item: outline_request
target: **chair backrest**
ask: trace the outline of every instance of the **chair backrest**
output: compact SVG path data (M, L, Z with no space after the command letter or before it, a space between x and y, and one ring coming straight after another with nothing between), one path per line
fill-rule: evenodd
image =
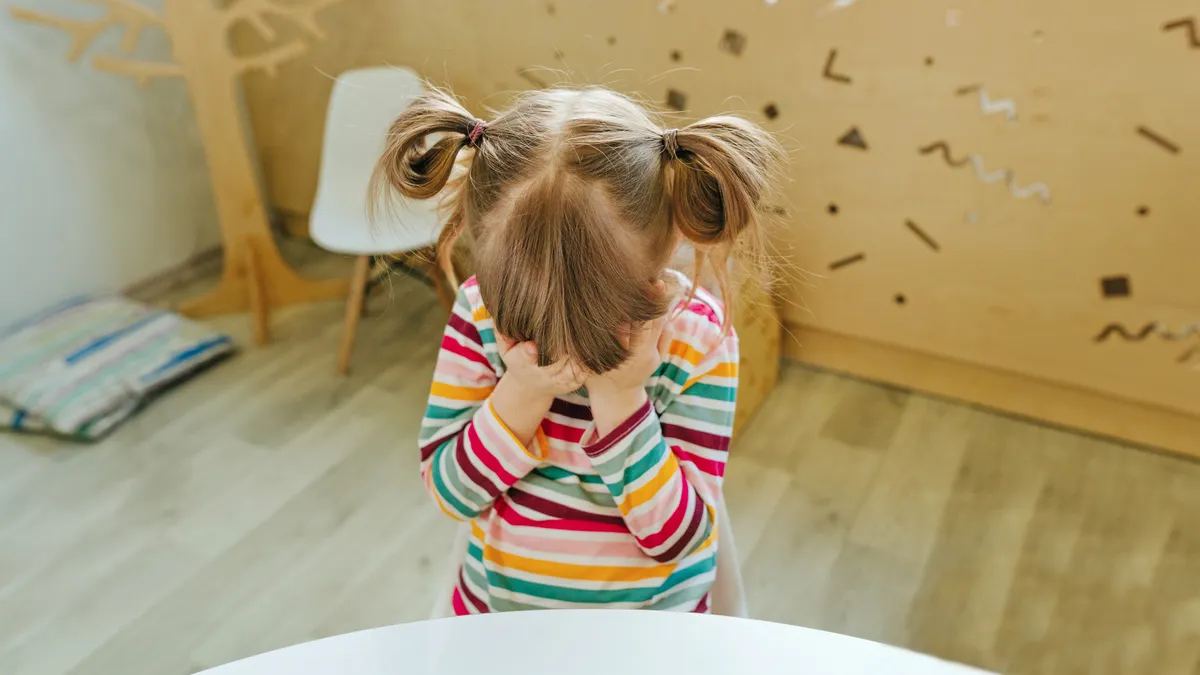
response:
M330 250L357 255L366 254L398 253L430 244L435 240L437 225L434 204L424 202L407 205L404 227L371 228L366 218L367 189L372 171L382 152L390 124L423 90L419 76L408 68L380 67L348 71L339 76L334 85L327 114L318 188L310 223L311 234L316 243Z

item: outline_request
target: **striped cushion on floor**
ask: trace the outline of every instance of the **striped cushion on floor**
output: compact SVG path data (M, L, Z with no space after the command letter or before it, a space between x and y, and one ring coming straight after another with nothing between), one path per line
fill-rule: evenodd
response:
M166 310L152 308L119 296L93 298L83 297L69 300L45 312L0 331L0 428L49 433L87 440L99 438L135 412L154 393L189 376L198 369L234 351L232 338Z

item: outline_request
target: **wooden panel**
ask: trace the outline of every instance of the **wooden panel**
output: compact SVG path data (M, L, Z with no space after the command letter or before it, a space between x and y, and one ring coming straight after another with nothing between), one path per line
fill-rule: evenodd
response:
M1142 445L1152 446L1200 457L1200 419L1180 412L1115 398L1087 390L887 345L796 326L793 330L796 339L784 342L784 355L826 368L994 408L1024 417L1039 419L1074 428L1092 431Z
M1182 86L1200 73L1200 53L1191 46L1188 26L1163 30L1196 9L1181 0L1153 0L1098 12L1086 0L940 3L926 0L898 3L703 2L699 0L487 3L477 0L425 3L361 0L325 12L331 40L314 50L311 63L290 66L277 80L250 79L249 98L276 203L303 212L311 199L328 80L313 74L384 62L405 63L453 84L483 116L483 102L501 106L508 91L563 81L605 84L665 103L670 96L686 110L680 121L728 110L743 112L779 133L793 154L780 205L788 212L774 237L795 271L782 286L785 322L1009 373L1102 394L1058 407L1079 407L1068 423L1111 434L1116 423L1083 401L1132 401L1193 416L1200 410L1200 328L1200 268L1193 263L1200 232L1189 223L1200 210L1200 194L1184 184L1200 167L1200 89ZM1118 324L1138 339L1095 340L1109 324ZM850 372L872 374L854 363L843 363ZM1023 413L1042 417L1041 407L1025 406Z

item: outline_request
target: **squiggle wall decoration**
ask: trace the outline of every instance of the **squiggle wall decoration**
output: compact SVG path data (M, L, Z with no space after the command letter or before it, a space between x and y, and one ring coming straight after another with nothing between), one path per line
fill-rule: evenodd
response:
M1141 342L1152 336L1157 336L1166 341L1175 342L1185 340L1193 336L1200 336L1200 323L1195 323L1184 327L1178 331L1171 331L1163 323L1155 321L1144 325L1135 333L1131 333L1122 323L1111 323L1105 326L1100 333L1093 338L1094 342L1100 343L1105 341L1113 334L1128 342ZM1176 359L1178 363L1187 363L1200 354L1200 345L1193 345L1181 353ZM1192 367L1200 370L1200 363L1196 363Z
M847 8L855 4L858 0L833 0L817 13L819 16L823 16L838 10Z
M1016 103L1011 99L1004 99L992 100L989 96L986 89L981 85L971 85L957 89L956 94L960 96L968 95L972 93L978 92L979 96L980 106L983 114L988 115L1000 112L1004 112L1008 121L1014 123L1017 119Z
M1050 203L1050 190L1046 184L1039 182L1021 186L1016 183L1014 172L1010 169L1002 169L990 172L986 170L981 157L976 154L970 154L960 160L953 157L950 147L945 141L937 141L918 150L923 155L934 153L940 150L945 162L950 166L954 168L960 167L968 163L972 165L979 179L986 184L1005 181L1011 194L1018 199L1025 199L1036 194L1044 205Z
M1181 341L1193 336L1200 336L1200 323L1191 324L1176 332L1171 332L1162 322L1151 322L1146 324L1136 333L1130 333L1123 324L1117 323L1108 324L1093 340L1097 342L1103 342L1111 335L1115 333L1125 340L1139 342L1144 340L1151 336L1156 335L1167 341Z
M1183 28L1187 30L1190 47L1194 49L1200 48L1200 36L1197 32L1197 26L1195 20L1191 18L1182 19L1166 23L1163 27L1164 32Z

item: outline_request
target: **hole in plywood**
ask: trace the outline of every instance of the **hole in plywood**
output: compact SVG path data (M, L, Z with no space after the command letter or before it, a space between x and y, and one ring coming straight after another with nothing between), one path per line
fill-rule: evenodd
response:
M546 10L549 16L554 16L556 13L556 6L552 3L548 3L546 6Z
M554 49L554 56L556 60L563 61L565 57L564 53L559 49Z
M924 64L928 67L932 67L933 66L935 62L933 57L931 56L926 56L924 60Z
M827 212L831 215L837 215L839 211L838 204L830 202L827 207Z
M607 44L611 46L616 45L618 39L614 36L609 36L607 39Z
M902 306L906 304L907 300L905 295L901 293L897 293L894 297L894 302L898 305Z
M745 49L747 44L747 40L746 36L732 29L727 29L720 40L719 45L720 49L735 56L740 56Z
M763 114L770 120L774 120L780 115L779 110L775 103L770 103L765 106L763 110Z
M1034 30L1031 34L1031 38L1035 44L1042 44L1045 40L1045 33L1041 30Z
M672 50L670 53L670 59L674 62L678 62L682 60L682 52L679 50Z
M1116 275L1105 277L1100 280L1102 295L1106 298L1114 298L1129 297L1131 293L1130 278L1126 275Z
M1150 210L1148 206L1142 205L1137 208L1136 212L1138 216L1144 217L1150 214Z
M668 108L677 111L684 111L686 108L687 99L686 94L677 90L671 89L667 93L666 104Z

